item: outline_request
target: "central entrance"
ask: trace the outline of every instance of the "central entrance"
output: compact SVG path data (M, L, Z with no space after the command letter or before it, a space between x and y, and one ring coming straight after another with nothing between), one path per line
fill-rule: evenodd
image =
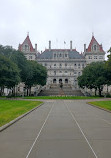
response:
M62 79L59 79L59 83L62 83Z

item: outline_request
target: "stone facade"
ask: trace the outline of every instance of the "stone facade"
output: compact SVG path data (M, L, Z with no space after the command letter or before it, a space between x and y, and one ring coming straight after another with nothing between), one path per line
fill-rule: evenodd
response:
M43 52L41 54L37 52L37 45L35 45L35 50L33 47L29 38L29 36L28 34L24 42L20 45L19 46L19 50L22 51L28 60L35 60L47 68L48 75L47 82L47 88L51 86L52 85L54 85L62 83L65 85L69 85L74 89L79 89L77 79L82 73L82 71L86 65L92 63L90 62L103 61L105 60L105 53L101 44L100 46L93 35L89 45L87 49L86 47L86 43L84 46L84 52L81 54L75 49L72 48L72 41L70 41L70 48L68 49L51 49L51 41L49 41L49 49L47 49Z

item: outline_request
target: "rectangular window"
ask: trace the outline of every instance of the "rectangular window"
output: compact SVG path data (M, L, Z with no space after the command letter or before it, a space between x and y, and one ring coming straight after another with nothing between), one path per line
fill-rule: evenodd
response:
M65 54L65 57L67 57L67 54Z
M99 59L103 59L103 56L99 56Z
M56 75L56 71L54 71L54 75Z
M29 56L29 60L33 59L32 58L32 56Z
M94 59L97 59L97 56L94 56Z
M89 56L89 59L92 59L92 56Z

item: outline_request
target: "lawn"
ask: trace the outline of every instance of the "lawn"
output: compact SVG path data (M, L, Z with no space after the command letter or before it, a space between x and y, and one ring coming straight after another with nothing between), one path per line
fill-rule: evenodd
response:
M97 101L95 102L88 102L91 104L95 106L102 107L100 108L106 109L111 111L111 101Z
M30 97L24 97L24 99L97 99L101 97L94 97L96 96L92 97L94 96L89 97L85 96L40 96L32 97L28 96Z
M2 126L7 123L11 121L21 115L29 111L35 107L36 107L42 103L43 102L37 101L28 101L12 100L0 100L0 126Z

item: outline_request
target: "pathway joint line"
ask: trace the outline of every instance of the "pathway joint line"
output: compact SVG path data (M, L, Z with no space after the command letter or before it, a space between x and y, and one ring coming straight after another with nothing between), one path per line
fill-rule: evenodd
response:
M26 157L27 158L29 158L29 156L33 148L39 137L46 123L51 112L54 106L54 104L53 104L44 122L39 132L32 145Z
M95 157L96 158L98 158L94 150L90 144L88 140L80 126L76 119L70 110L66 104L66 106L73 119L76 123L82 134L89 146L93 153Z

